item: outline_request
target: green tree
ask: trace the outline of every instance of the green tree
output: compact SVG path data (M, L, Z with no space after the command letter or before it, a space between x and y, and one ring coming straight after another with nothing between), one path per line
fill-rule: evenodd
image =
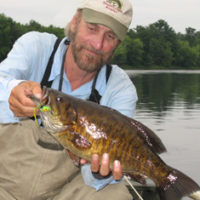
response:
M126 51L127 52L126 48L123 44L122 42L115 51L114 55L113 56L112 63L119 64L117 65L122 65L122 66L126 64L127 62L126 58L127 59L126 53L127 55Z
M174 63L174 56L176 55L177 47L178 46L176 34L174 30L168 25L166 21L162 20L159 20L155 23L151 24L147 27L137 26L136 29L138 36L141 40L143 43L144 48L143 61L143 66L150 67L154 65L162 66L166 67L170 67L175 64Z
M149 53L150 51L151 56L153 59L154 65L159 66L170 67L172 63L173 59L173 54L171 50L171 44L162 40L157 40L159 39L152 38L150 42Z
M0 15L0 60L4 59L11 48L13 44L17 37L18 38L21 34L21 30L20 32L21 26L21 24L14 22L11 18L7 18L5 15L1 14Z
M115 62L120 65L125 65L130 66L133 68L135 68L142 65L143 46L143 45L142 41L138 38L133 39L127 35L125 40L122 43L117 49L114 55L113 62Z
M196 43L196 35L195 34L196 30L193 28L190 27L186 28L186 31L185 38L189 43L190 46L194 46Z
M187 41L179 41L179 48L177 54L177 58L176 58L178 66L180 66L188 69L193 68L197 66L198 58L198 53L195 48L190 47L189 42Z
M5 16L4 14L0 14L0 61L2 61L6 56L12 47L13 44L17 39L18 38L25 33L34 30L36 31L53 33L58 36L56 37L63 38L64 36L64 31L62 28L58 28L53 26L46 27L41 25L37 22L33 20L30 21L29 24L23 25L14 21L10 18Z
M196 61L196 63L195 67L198 68L200 67L200 44L195 45L197 46L192 47L194 53L196 58L195 63Z
M152 39L152 34L150 30L149 31L149 27L146 28L142 26L137 26L135 30L136 30L138 38L143 42L143 53L144 51L142 59L142 65L146 67L144 68L151 67L149 66L153 65L153 59L150 53L149 52L149 44L151 37Z
M150 69L155 66L163 68L174 68L172 67L189 69L194 68L200 68L200 32L190 27L186 28L186 33L177 33L170 27L166 21L162 20L158 20L158 21L145 27L141 26L138 26L134 29L130 29L125 39L119 46L116 50L114 54L112 62L119 64L120 66L127 67L137 69L141 68L146 69ZM4 59L12 47L13 44L16 40L18 38L25 33L31 31L36 31L52 33L56 35L57 37L62 38L64 37L64 32L63 28L54 27L53 25L46 27L33 20L32 20L27 24L23 25L14 21L10 18L5 16L4 14L0 14L0 61Z

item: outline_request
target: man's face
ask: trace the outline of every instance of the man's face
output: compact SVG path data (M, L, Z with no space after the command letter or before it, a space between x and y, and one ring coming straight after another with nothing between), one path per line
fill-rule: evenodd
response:
M74 57L74 59L79 68L85 71L89 72L93 72L97 70L103 66L105 64L109 63L115 50L118 45L119 41L117 37L109 28L102 25L96 24L91 24L85 23L83 19L81 18L79 22L76 25L75 31L71 33L72 35L71 41L72 49L72 53Z

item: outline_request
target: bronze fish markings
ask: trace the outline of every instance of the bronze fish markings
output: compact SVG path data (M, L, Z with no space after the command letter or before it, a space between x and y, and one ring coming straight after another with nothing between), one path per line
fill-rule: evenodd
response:
M165 151L165 148L161 141L148 127L137 121L127 117L116 111L104 106L101 106L92 102L82 100L49 88L43 88L43 97L41 103L32 97L33 101L38 105L41 105L40 114L44 127L51 135L57 139L62 146L80 157L90 160L92 154L96 153L100 156L105 152L109 153L110 163L112 164L114 160L119 160L122 166L123 172L134 176L146 176L154 181L160 192L160 196L162 200L179 200L184 196L189 196L194 199L200 200L200 187L190 178L177 170L170 167L164 163L158 155L158 153ZM42 107L46 105L49 109L44 111Z

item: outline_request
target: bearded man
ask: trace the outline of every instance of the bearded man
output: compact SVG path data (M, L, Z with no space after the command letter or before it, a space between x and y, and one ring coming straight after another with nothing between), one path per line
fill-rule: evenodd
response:
M118 1L102 0L83 0L77 11L65 30L66 37L59 41L55 35L47 33L31 32L27 33L18 39L15 43L7 58L0 65L0 90L1 94L0 101L0 129L0 155L1 159L0 168L0 199L13 200L19 199L22 200L60 200L64 199L75 200L111 199L128 200L132 199L122 180L122 170L119 160L114 161L113 165L112 174L109 165L109 155L105 153L101 159L101 165L97 154L93 154L90 165L86 160L81 159L76 162L71 159L74 155L62 148L42 127L37 128L32 118L35 107L34 103L28 96L33 95L40 99L42 96L42 86L45 85L82 99L93 101L102 105L110 107L117 110L127 116L133 117L137 99L136 89L126 73L116 65L109 65L116 48L125 37L127 31L132 19L132 7L129 0Z

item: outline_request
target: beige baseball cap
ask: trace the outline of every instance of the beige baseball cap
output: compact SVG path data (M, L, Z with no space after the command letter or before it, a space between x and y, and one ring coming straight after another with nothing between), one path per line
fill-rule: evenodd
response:
M123 41L130 25L132 20L133 11L132 6L130 0L83 0L78 8L83 10L83 19L88 23L92 23L101 24L106 26L110 28L118 37L121 41Z

